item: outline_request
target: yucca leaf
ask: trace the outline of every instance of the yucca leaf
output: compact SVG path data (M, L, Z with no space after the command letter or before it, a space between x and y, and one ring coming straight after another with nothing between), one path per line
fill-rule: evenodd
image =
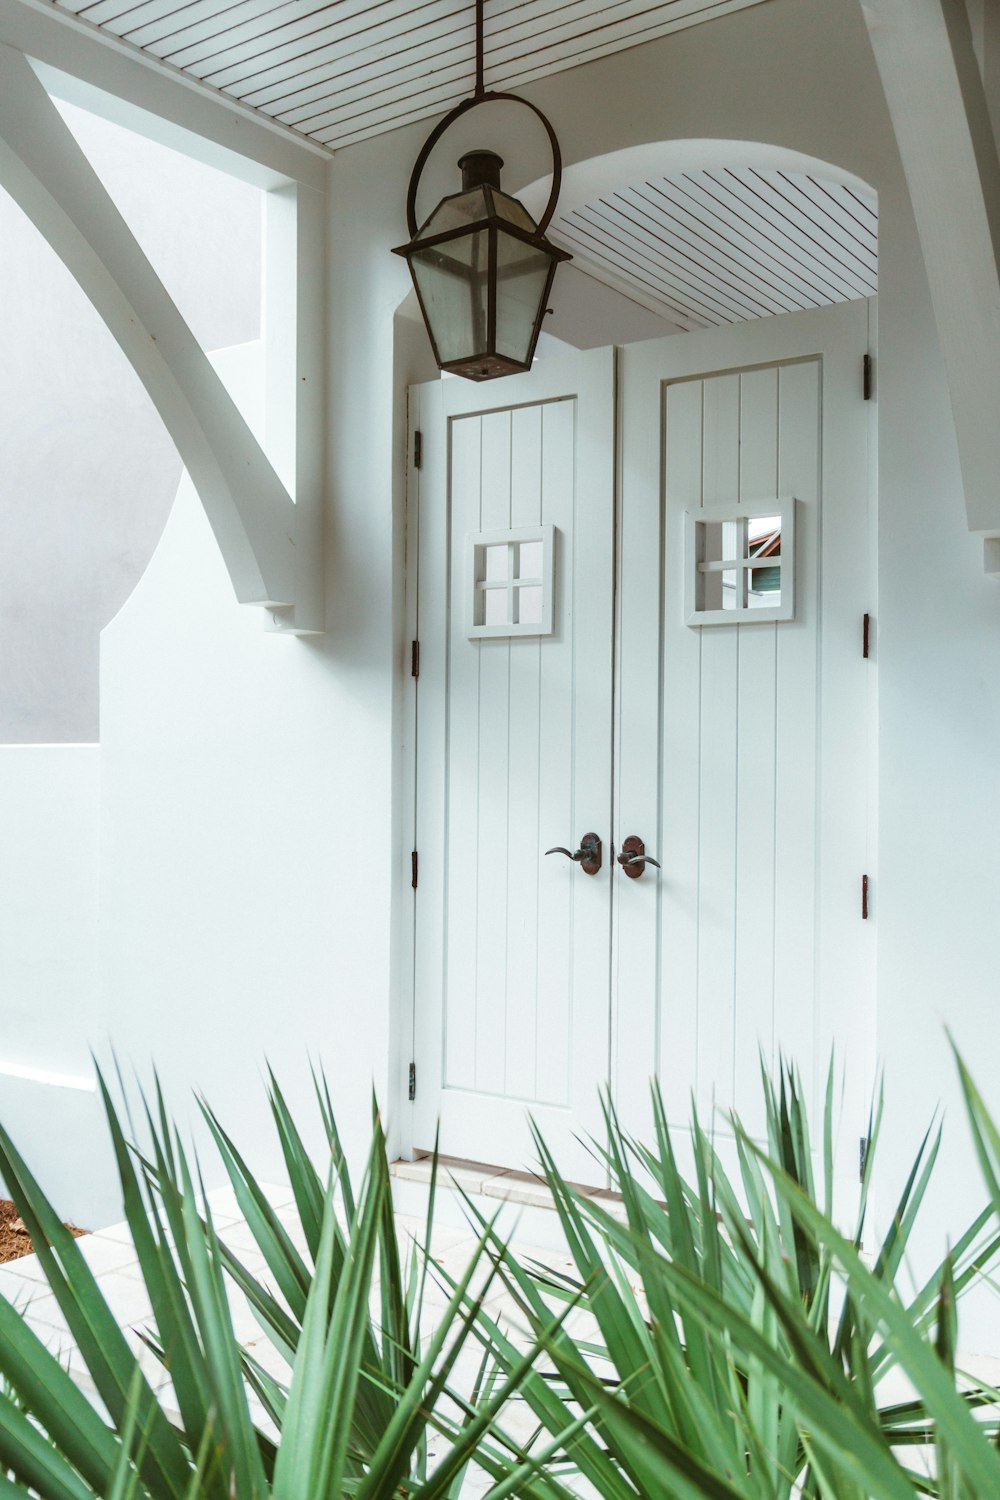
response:
M332 1200L328 1199L316 1270L308 1300L290 1387L283 1440L275 1469L274 1500L296 1500L300 1495L316 1500L338 1497L348 1466L356 1461L351 1441L354 1400L361 1379L362 1355L366 1337L370 1337L368 1298L381 1218L381 1197L387 1189L388 1177L378 1172L379 1157L386 1172L380 1137L376 1133L356 1215L350 1231L351 1252L339 1281L334 1288L335 1221Z
M661 1429L640 1410L608 1394L586 1365L581 1363L576 1373L577 1382L589 1390L597 1418L626 1464L641 1495L653 1500L668 1496L681 1500L745 1500L753 1491L747 1487L745 1474L723 1477L699 1461L686 1446Z
M110 1431L59 1361L42 1343L19 1310L0 1296L0 1371L16 1393L25 1410L35 1415L53 1441L86 1482L97 1492L108 1486L118 1459L118 1445Z
M37 1257L71 1334L114 1423L124 1426L137 1362L73 1236L65 1228L5 1130L0 1125L0 1173L29 1232ZM138 1397L139 1419L148 1436L142 1465L147 1484L159 1496L182 1500L189 1468L179 1438L168 1422L144 1376L140 1376Z
M324 1185L306 1149L295 1121L289 1109L273 1071L268 1068L269 1101L298 1215L305 1239L314 1262L318 1251L323 1219L325 1195Z
M981 1170L996 1213L1000 1215L1000 1140L1000 1134L978 1088L949 1036L958 1067L967 1116Z
M323 1069L311 1068L315 1094L326 1137L330 1147L333 1176L339 1187L347 1219L350 1223L355 1218L356 1207L347 1159L342 1143L334 1113L327 1079Z
M237 1287L242 1290L252 1308L262 1330L291 1369L294 1359L300 1331L300 1324L257 1277L247 1269L237 1254L225 1242L220 1242L220 1255L223 1266Z
M866 1267L853 1246L827 1220L796 1184L774 1163L764 1159L778 1191L799 1223L824 1245L835 1258L857 1302L880 1331L883 1342L890 1349L921 1396L938 1427L939 1434L962 1463L972 1485L983 1494L1000 1493L1000 1459L985 1441L967 1406L935 1352L914 1327L905 1308Z
M604 1447L585 1426L576 1428L579 1409L572 1411L548 1378L532 1367L520 1387L521 1397L547 1432L555 1437L574 1429L572 1456L578 1470L605 1500L634 1500L634 1489L616 1468ZM513 1255L499 1268L506 1285L550 1332L548 1348L561 1344L574 1359L578 1359L577 1349L561 1322L553 1325L532 1277L522 1268ZM473 1330L476 1336L507 1372L516 1367L524 1353L512 1341L507 1331L483 1309ZM490 1236L499 1262L506 1254L506 1248L492 1230ZM470 1215L482 1229L489 1229L481 1215L470 1205ZM442 1277L454 1288L454 1280L442 1271Z
M812 1435L813 1442L821 1445L859 1483L869 1481L880 1500L907 1500L911 1493L879 1431L849 1396L845 1401L844 1384L833 1362L824 1358L818 1342L808 1355L814 1374L766 1341L749 1321L681 1269L665 1264L659 1271L674 1282L678 1299L686 1301L702 1319L712 1338L741 1351L744 1358L753 1357L781 1381L788 1407L796 1412L798 1420ZM772 1285L770 1293L781 1307L781 1296Z
M196 1445L209 1423L211 1395L204 1373L204 1364L181 1278L168 1245L156 1200L150 1200L147 1206L117 1114L102 1074L98 1069L98 1080L121 1184L126 1215L139 1264L153 1310L163 1365L169 1370L186 1432ZM148 1108L147 1122L161 1179L166 1183L173 1168L172 1153L167 1154ZM164 1112L160 1095L161 1121Z
M250 1416L237 1343L224 1282L219 1244L201 1178L196 1193L194 1180L184 1155L178 1149L183 1195L183 1210L190 1271L188 1291L205 1355L205 1365L211 1385L220 1438L225 1446L228 1483L246 1500L263 1500L267 1487L254 1428ZM204 1221L197 1210L198 1197L205 1204Z
M230 1179L240 1211L293 1315L300 1320L304 1313L311 1277L282 1222L242 1156L207 1103L200 1099L200 1108Z
M34 1491L44 1500L93 1500L93 1496L102 1492L90 1489L63 1454L12 1400L0 1395L0 1466L9 1469L24 1488L19 1492ZM112 1476L109 1472L106 1483L110 1484Z

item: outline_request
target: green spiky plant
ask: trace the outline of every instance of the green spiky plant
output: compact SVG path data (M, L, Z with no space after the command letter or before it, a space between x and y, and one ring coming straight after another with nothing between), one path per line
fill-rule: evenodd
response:
M957 1299L997 1252L1000 1217L1000 1136L965 1070L961 1071L970 1122L992 1201L921 1290L907 1296L899 1274L938 1151L937 1135L924 1139L879 1257L867 1265L859 1247L882 1108L875 1109L856 1232L844 1237L832 1220L832 1091L828 1091L818 1190L801 1088L793 1072L765 1085L769 1140L758 1144L733 1120L738 1172L727 1176L710 1134L693 1121L695 1180L683 1180L660 1099L652 1147L630 1140L609 1107L604 1160L621 1195L620 1215L566 1183L540 1139L539 1152L575 1271L564 1278L516 1259L489 1221L478 1226L493 1272L506 1282L531 1333L527 1344L483 1308L490 1270L475 1260L456 1281L435 1267L451 1296L435 1335L420 1329L428 1259L414 1252L406 1269L395 1237L384 1139L377 1123L364 1184L354 1195L323 1081L317 1092L332 1161L329 1181L313 1166L285 1100L272 1080L271 1105L302 1226L291 1236L214 1114L204 1113L266 1267L259 1276L220 1241L211 1217L197 1211L196 1180L158 1096L136 1156L104 1092L129 1218L155 1317L150 1342L170 1371L177 1414L171 1418L111 1315L83 1258L6 1135L0 1130L0 1163L106 1411L100 1415L12 1310L0 1304L0 1476L0 1492L66 1500L223 1500L326 1500L455 1497L473 1459L492 1481L491 1496L567 1500L577 1475L603 1500L915 1500L981 1500L1000 1493L996 1408L1000 1393L968 1385L956 1370ZM288 1373L279 1379L234 1340L223 1281L227 1274L242 1288ZM483 1350L472 1392L453 1387L455 1362L472 1334ZM523 1446L510 1438L505 1413L515 1399L533 1413L535 1435ZM886 1375L894 1371L910 1382L913 1397L880 1401ZM248 1392L258 1397L272 1425L268 1433L253 1422ZM438 1438L444 1455L429 1473L427 1435ZM585 1337L574 1321L582 1312L594 1327ZM931 1455L926 1473L913 1456L921 1448Z
M44 1500L272 1500L454 1500L472 1458L496 1480L495 1493L563 1500L564 1493L501 1429L497 1420L538 1352L530 1348L505 1372L483 1359L471 1391L451 1390L451 1378L489 1285L489 1266L477 1296L470 1290L483 1250L473 1257L432 1333L420 1336L425 1264L416 1253L406 1275L392 1211L385 1138L376 1117L366 1173L354 1194L324 1084L316 1084L332 1160L327 1178L313 1165L276 1085L270 1100L309 1251L303 1256L216 1122L212 1123L277 1288L255 1278L221 1245L196 1169L169 1122L160 1093L145 1120L148 1147L140 1157L130 1145L103 1078L101 1084L129 1224L153 1313L144 1341L168 1372L173 1397L154 1387L142 1349L120 1329L86 1260L6 1132L0 1129L0 1170L32 1237L41 1265L104 1410L100 1411L12 1306L0 1297L0 1496L32 1494ZM225 1282L227 1265L261 1313L263 1329L287 1364L287 1379L275 1379L236 1340ZM260 1400L269 1423L253 1417L252 1395ZM439 1450L436 1466L428 1465L428 1436Z
M900 1271L937 1156L940 1133L925 1137L873 1266L860 1251L881 1118L881 1100L873 1114L854 1236L843 1237L833 1223L833 1088L828 1086L819 1184L799 1079L785 1068L776 1087L764 1077L768 1143L760 1145L733 1119L739 1177L729 1176L708 1132L693 1118L694 1182L682 1179L661 1095L654 1090L655 1145L646 1147L627 1136L610 1106L606 1111L607 1146L599 1151L621 1196L621 1214L565 1182L543 1140L536 1140L543 1173L561 1221L574 1271L560 1278L507 1257L501 1269L530 1329L545 1343L555 1378L533 1371L519 1391L545 1432L554 1436L586 1407L596 1412L569 1455L588 1482L608 1500L684 1500L697 1496L723 1500L911 1500L919 1493L964 1500L1000 1494L995 1391L960 1380L955 1368L956 1300L1000 1250L1000 1139L965 1073L963 1081L981 1161L993 1164L992 1202L961 1235L947 1259L915 1295L905 1294ZM477 1334L506 1368L514 1368L516 1347L502 1327L481 1315ZM569 1297L589 1314L593 1330L584 1342L569 1323L550 1333L553 1307ZM880 1389L893 1371L914 1394L880 1399Z

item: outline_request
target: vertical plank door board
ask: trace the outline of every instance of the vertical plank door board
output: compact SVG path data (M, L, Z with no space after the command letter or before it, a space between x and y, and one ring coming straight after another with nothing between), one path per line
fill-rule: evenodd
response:
M475 1006L476 1010L475 1089L500 1095L504 1093L507 981L508 866L511 856L508 831L510 720L509 712L511 640L488 638L455 646L479 657L479 756L477 769L476 962ZM511 512L511 411L492 411L482 417L482 451L480 529L487 531L509 529Z
M538 899L541 868L537 853L541 844L539 793L540 759L540 673L543 642L535 636L511 640L509 647L509 777L507 793L507 859L506 997L503 1093L532 1101L536 1096L538 1004ZM510 526L516 527L541 524L542 493L541 474L543 408L536 405L512 412Z
M746 1126L759 1137L764 1127L763 1104L755 1059L758 1053L772 1061L774 1044L774 939L776 688L777 623L740 626L740 668L737 711L739 734L736 846L736 879L734 1101ZM751 503L778 497L778 367L768 366L741 375L740 501Z
M736 623L702 631L700 703L701 718L699 791L698 1048L697 1100L704 1115L711 1116L715 1109L730 1109L733 1099L735 1000L736 835L738 808L737 770L739 750L738 695L740 636ZM702 505L707 506L732 505L738 500L740 467L740 374L717 375L704 382Z

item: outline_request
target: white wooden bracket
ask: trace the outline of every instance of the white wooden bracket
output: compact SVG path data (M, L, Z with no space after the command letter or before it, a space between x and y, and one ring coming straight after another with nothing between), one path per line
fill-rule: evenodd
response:
M957 438L969 529L988 538L1000 537L1000 424L997 420L1000 367L1000 164L964 0L860 0L881 78L911 198L948 379ZM996 549L986 545L986 572L994 570Z
M155 405L200 496L240 602L267 606L278 629L315 634L323 629L320 475L316 459L285 463L289 487L282 482L22 52L0 44L0 184L11 195L74 276L125 353ZM300 256L315 258L318 215L310 190L290 189L291 197L276 207L283 235L302 225ZM296 432L300 397L295 393L286 420L292 421L296 449L319 429L319 420L308 421L309 434ZM303 345L307 369L295 379L294 392L315 373L314 342ZM295 306L290 327L297 333L309 310ZM303 398L308 413L319 399L319 380L314 378L315 393ZM287 374L292 354L282 361Z

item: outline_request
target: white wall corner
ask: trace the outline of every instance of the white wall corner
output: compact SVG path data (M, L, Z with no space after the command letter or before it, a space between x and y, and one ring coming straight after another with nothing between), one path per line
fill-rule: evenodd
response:
M319 500L297 506L37 77L24 53L0 44L0 182L47 241L88 296L145 386L195 484L240 602L268 606L279 628L310 634L323 629Z
M995 411L1000 375L1000 166L968 14L963 0L860 0L888 105L915 216L950 392L970 532L1000 533L1000 430Z
M994 536L984 538L984 570L986 575L1000 581L1000 536Z

